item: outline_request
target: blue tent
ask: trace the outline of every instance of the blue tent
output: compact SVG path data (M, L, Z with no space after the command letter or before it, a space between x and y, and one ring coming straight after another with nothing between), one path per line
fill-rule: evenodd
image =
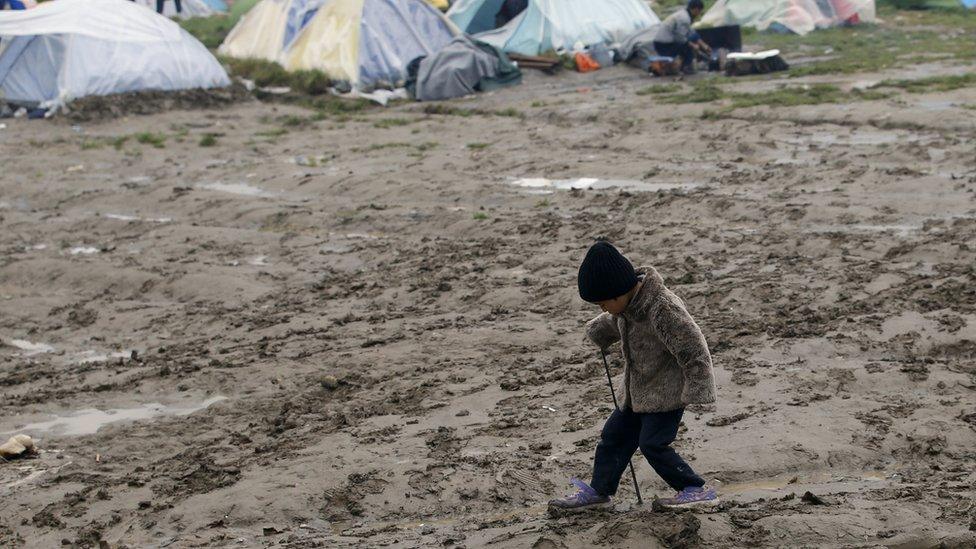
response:
M660 22L658 18L642 0L529 0L527 8L502 27L495 29L495 17L502 8L505 0L458 0L448 12L448 17L463 31L504 51L532 55L551 50L571 50L577 42L587 45L616 42L635 32L649 27Z

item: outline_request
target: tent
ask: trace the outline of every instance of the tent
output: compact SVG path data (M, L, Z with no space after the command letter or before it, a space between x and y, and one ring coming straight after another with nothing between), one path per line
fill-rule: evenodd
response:
M181 0L181 12L177 12L174 0L165 0L162 13L165 17L185 19L195 17L206 17L221 13L226 13L228 9L224 0ZM133 0L137 3L155 11L156 9L156 0Z
M752 27L760 30L770 30L804 35L815 29L864 22L869 23L875 21L875 0L719 0L703 15L700 26L738 25Z
M637 31L659 23L659 19L643 0L529 0L527 8L503 26L495 29L495 17L504 4L504 0L458 0L448 12L448 17L464 31L475 35L480 40L500 48L505 52L535 55L551 50L571 50L577 42L587 45L616 42Z
M284 52L294 41L300 31L318 11L325 0L263 0L246 13L230 32L217 51L222 55L240 58L252 58L278 62L284 62Z
M58 106L78 97L144 90L170 90L227 86L231 83L224 69L203 45L173 22L127 0L58 0L41 4L33 10L0 12L0 100L45 108Z
M323 71L332 79L348 82L358 89L399 85L405 80L407 64L415 58L430 55L450 42L459 32L443 14L424 0L263 0L238 23L218 50L222 55L257 58L279 62L288 70L315 69Z

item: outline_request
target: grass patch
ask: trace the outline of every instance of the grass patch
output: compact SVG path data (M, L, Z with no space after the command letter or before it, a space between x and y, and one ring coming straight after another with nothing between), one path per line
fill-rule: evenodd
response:
M473 219L479 221L483 220L487 220L489 217L486 213L482 212L474 212L473 215Z
M102 139L85 139L80 144L80 150L90 150L99 149L103 147L105 143Z
M145 132L141 132L136 134L135 133L135 138L138 143L151 145L156 148L165 148L166 135L161 133Z
M398 127L405 126L411 124L413 120L401 118L386 118L378 121L373 124L376 128L384 129L388 129L394 127Z
M259 87L287 87L295 92L313 96L326 94L332 82L322 71L310 70L287 71L279 63L257 59L242 59L227 57L221 57L221 62L227 66L231 74L251 80Z
M181 27L195 37L209 49L216 49L224 40L237 21L224 15L217 15L209 17L196 17L182 20L178 22Z
M112 146L117 150L121 150L130 137L128 136L119 136L112 139L111 142Z
M685 103L703 103L715 101L723 98L727 95L722 89L711 82L705 81L700 81L695 83L691 90L688 93L669 95L661 99L662 103L676 104Z
M468 143L466 148L473 150L482 150L487 148L491 146L491 143L484 143L476 142L474 143Z
M423 112L429 115L441 115L467 117L476 116L494 116L523 118L524 114L516 109L512 108L499 110L469 109L461 108L440 104L429 104L424 107Z
M715 110L707 110L702 115L703 119L719 118L724 113L737 109L761 106L772 107L789 107L830 103L844 103L854 101L883 99L890 96L886 93L872 90L861 91L857 90L846 92L835 86L826 84L817 84L809 86L788 86L769 91L754 93L730 92L712 84L698 84L690 93L668 96L662 99L661 103L703 103L724 100L724 105Z
M844 92L835 86L823 84L817 84L812 86L798 87L786 87L771 91L752 94L746 94L738 93L730 95L732 102L728 110L758 106L784 107L830 103L844 103L853 100L873 100L886 98L887 94L870 91L860 91Z
M892 80L885 80L873 86L872 89L881 88L899 88L911 93L939 92L950 91L962 88L976 85L976 73L969 73L969 74L945 76L939 76L916 79Z
M199 17L182 20L178 22L180 26L199 40L210 49L215 49L223 42L227 35L240 18L256 4L259 0L236 0L229 9L227 14L219 14L204 18Z
M217 145L217 135L212 133L206 133L200 140L198 144L201 147L211 147Z
M283 128L274 128L255 133L256 136L271 139L275 139L288 133L289 133L288 129L281 127Z
M683 89L681 85L676 83L669 83L667 84L657 84L637 90L636 94L639 96L652 95L658 95L675 93Z
M278 121L282 126L291 128L305 126L311 122L306 118L294 115L287 115L278 118Z
M755 47L765 49L781 49L788 60L800 57L828 57L792 68L788 73L794 77L827 74L846 74L878 71L897 66L924 53L928 58L940 57L945 59L966 60L976 59L976 49L972 45L971 37L976 30L976 17L960 7L939 7L928 1L925 11L906 11L896 9L889 4L878 4L878 17L885 25L864 25L816 30L804 36L758 32L753 29L743 29L743 41ZM947 35L946 31L951 29L954 36Z
M413 148L418 153L422 153L435 148L439 146L439 143L435 142L412 143L402 142L391 142L387 143L376 143L363 148L352 148L353 152L368 152L399 148Z

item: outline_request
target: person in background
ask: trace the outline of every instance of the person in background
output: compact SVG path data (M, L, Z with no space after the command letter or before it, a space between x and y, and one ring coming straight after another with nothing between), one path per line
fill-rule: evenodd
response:
M700 53L711 55L711 49L692 28L692 23L700 17L704 9L703 0L689 0L685 8L678 10L663 21L654 39L654 47L659 55L675 58L675 67L679 66L684 74L694 74L694 57Z
M156 0L156 9L157 13L161 14L163 13L165 0ZM178 13L182 13L182 9L181 0L173 0L175 4L176 12Z

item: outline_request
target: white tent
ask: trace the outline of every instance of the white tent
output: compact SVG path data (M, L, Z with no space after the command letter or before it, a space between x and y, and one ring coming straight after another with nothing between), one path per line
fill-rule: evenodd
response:
M170 20L127 0L59 0L40 4L35 10L0 12L0 99L14 103L47 107L58 106L78 97L144 90L170 90L227 86L231 83L224 69L202 44Z
M700 25L709 26L739 25L763 30L786 31L801 35L806 34L818 28L825 28L853 23L870 23L875 21L875 0L719 0L703 15Z
M507 52L535 55L550 50L571 50L578 41L587 46L602 43L616 42L635 32L659 23L659 19L643 0L529 0L527 8L502 27L494 28L495 17L502 5L502 0L458 0L448 12L448 16L462 31L474 34L478 39L493 45Z

